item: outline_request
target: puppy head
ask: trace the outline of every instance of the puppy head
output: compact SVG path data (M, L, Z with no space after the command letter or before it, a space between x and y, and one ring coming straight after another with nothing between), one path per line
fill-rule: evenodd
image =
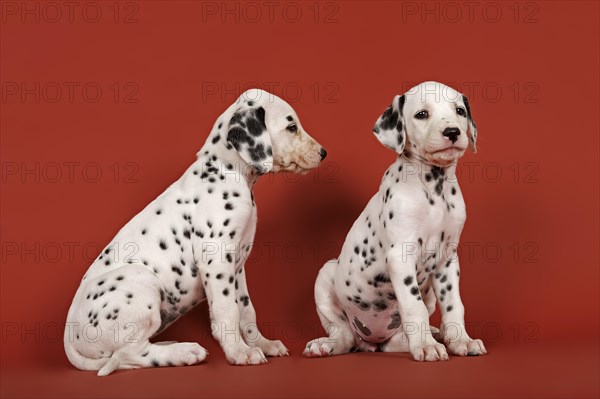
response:
M236 150L242 158L246 162L260 173L288 171L304 174L313 168L317 167L327 154L323 147L312 138L303 128L296 113L288 103L276 96L260 89L252 89L243 93L234 104L235 110L229 121L227 140Z
M403 151L405 147L411 152L416 154L433 164L442 167L453 163L463 155L470 141L471 149L476 152L477 129L471 115L470 107L466 96L443 84L436 82L424 82L412 88L402 96L396 96L389 107L379 118L373 130L377 138L387 147L399 153Z

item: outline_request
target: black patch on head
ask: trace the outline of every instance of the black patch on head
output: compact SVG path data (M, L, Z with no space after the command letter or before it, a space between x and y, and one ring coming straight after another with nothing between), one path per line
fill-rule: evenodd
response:
M238 151L242 150L242 145L247 143L247 150L253 162L259 162L267 158L265 145L261 143L257 143L255 139L265 133L266 135L265 114L264 108L260 107L255 109L237 111L232 117L230 121L230 129L228 133L227 139L235 148Z
M467 116L469 120L470 120L474 127L476 127L475 123L472 118L470 106L469 102L466 96L464 95L463 94L462 99L464 104L467 112Z
M394 129L398 124L399 117L399 113L393 110L393 108L391 105L383 112L382 117L379 127L388 130Z
M265 151L264 145L261 143L262 144L258 144L254 147L252 147L248 148L248 151L253 162L259 162L267 158L267 155Z
M255 141L250 137L246 131L240 127L237 126L230 129L228 133L228 140L234 147L238 151L240 151L242 144L246 143L250 146L255 145Z

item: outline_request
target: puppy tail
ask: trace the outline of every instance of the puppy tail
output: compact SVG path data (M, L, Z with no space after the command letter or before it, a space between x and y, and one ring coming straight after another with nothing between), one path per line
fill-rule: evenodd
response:
M113 353L113 354L108 360L100 369L97 374L99 376L104 376L108 375L119 368L120 362L120 357L119 352L118 350Z
M107 360L111 360L106 358L89 358L82 354L75 348L73 344L69 343L65 343L65 352L70 363L74 366L81 370L98 370L107 364Z

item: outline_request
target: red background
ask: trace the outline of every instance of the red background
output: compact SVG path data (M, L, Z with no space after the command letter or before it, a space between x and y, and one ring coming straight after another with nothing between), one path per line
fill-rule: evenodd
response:
M55 11L37 2L2 2L1 40L2 265L1 270L2 329L1 364L1 396L92 397L252 397L445 396L468 397L598 397L599 269L599 122L599 7L597 2L513 2L479 3L472 14L459 2L460 17L443 2L296 2L303 15L294 23L297 8L280 2L271 16L263 5L260 18L244 3L226 3L236 14L214 15L206 11L223 11L224 2L151 1L134 3L96 2L103 14L97 23L82 17L83 2L71 17L63 6L61 20L54 23ZM121 226L176 179L193 160L215 120L244 88L264 87L291 101L308 132L327 148L330 155L321 169L301 178L282 175L264 178L256 188L259 217L256 247L248 273L250 290L262 327L291 348L292 358L272 359L267 366L244 368L227 366L222 352L207 332L207 306L200 306L161 335L163 339L199 342L211 352L206 365L121 372L104 379L74 369L64 356L61 328L77 285L95 251L107 243ZM382 173L395 157L369 133L374 122L395 95L422 80L440 80L463 90L469 97L479 130L479 153L463 157L460 181L469 215L462 239L462 294L472 335L485 339L490 355L479 358L454 358L441 364L417 364L405 354L356 354L328 359L304 359L300 355L306 341L321 333L312 298L312 285L322 263L337 255L347 231L378 186ZM94 83L103 89L97 102L82 94L83 85ZM40 99L18 90L34 88L38 82ZM40 14L20 14L25 6L36 9ZM66 82L77 84L71 100ZM62 88L62 96L56 100L55 84ZM94 18L94 8L86 10L88 19ZM56 164L63 175L55 181ZM95 182L97 167L103 175Z

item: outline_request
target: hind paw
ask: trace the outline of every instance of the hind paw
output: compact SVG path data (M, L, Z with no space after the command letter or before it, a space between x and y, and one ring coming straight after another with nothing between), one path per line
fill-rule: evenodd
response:
M205 348L196 343L179 343L175 345L172 355L171 363L175 365L190 365L197 364L201 362L205 359L208 354Z

